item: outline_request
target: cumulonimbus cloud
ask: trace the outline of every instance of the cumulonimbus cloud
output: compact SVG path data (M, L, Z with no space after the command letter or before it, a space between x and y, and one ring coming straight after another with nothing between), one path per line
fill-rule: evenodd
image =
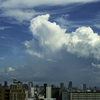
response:
M75 30L75 32L70 33L66 33L66 29L61 29L59 25L57 25L54 21L53 23L49 21L49 19L50 15L49 14L43 15L42 15L32 19L30 25L31 34L32 34L34 38L33 39L29 41L25 41L24 43L28 49L27 48L27 52L30 51L34 53L34 52L36 53L31 55L40 54L38 55L42 54L42 55L49 51L51 52L55 52L58 51L64 47L65 47L67 52L74 54L75 54L80 57L91 57L91 56L97 59L100 59L100 36L96 33L93 32L92 28L88 27L80 27ZM35 40L36 38L37 42ZM30 55L32 54L30 53L29 53Z

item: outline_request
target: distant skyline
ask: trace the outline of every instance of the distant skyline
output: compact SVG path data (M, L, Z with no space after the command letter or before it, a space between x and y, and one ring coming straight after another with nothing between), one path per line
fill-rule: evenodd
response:
M98 0L57 0L59 1L53 0L43 0L39 1L33 0L16 0L18 1L12 0L1 0L0 3L0 82L4 83L4 81L8 81L9 84L13 82L13 78L17 78L18 81L27 82L31 81L35 83L40 83L38 84L46 83L51 84L55 83L59 85L61 81L62 82L68 85L69 81L73 81L73 86L79 86L84 83L88 86L96 86L100 87L100 1Z

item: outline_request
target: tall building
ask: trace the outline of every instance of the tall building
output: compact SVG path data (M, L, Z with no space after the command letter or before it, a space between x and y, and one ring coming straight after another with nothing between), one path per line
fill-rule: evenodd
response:
M72 89L72 81L70 81L68 87L70 89Z
M64 88L64 83L60 83L60 88Z
M84 84L80 86L80 89L84 91L86 91L86 84Z
M67 91L63 91L62 94L62 100L69 100L68 96L68 92Z
M52 88L56 88L56 87L53 83L51 86Z
M34 96L35 93L34 92L34 87L30 87L29 91L30 95L30 98L34 98L35 94Z
M83 91L87 90L86 89L86 84L83 84Z
M46 87L46 98L51 98L51 87Z
M23 89L23 85L22 82L18 81L19 82L15 82L18 80L15 78L13 80L13 84L10 85L10 89Z
M2 86L2 85L1 81L0 84L0 90Z
M47 83L44 83L44 88L46 88L47 87Z
M23 89L24 87L27 91L28 89L28 84L23 84Z
M4 85L3 87L8 88L7 81L6 82L5 80Z
M59 88L52 88L52 98L56 98L56 100L61 100L61 89Z
M29 82L28 85L28 89L31 87L33 87L33 82Z
M82 86L81 84L80 89L83 90L83 85Z
M46 98L46 91L47 83L44 83L44 98Z

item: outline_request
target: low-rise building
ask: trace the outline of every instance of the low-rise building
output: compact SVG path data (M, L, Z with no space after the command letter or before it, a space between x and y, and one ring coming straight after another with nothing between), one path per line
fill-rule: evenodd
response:
M70 96L69 100L100 100L100 92L70 92L70 94L69 92Z

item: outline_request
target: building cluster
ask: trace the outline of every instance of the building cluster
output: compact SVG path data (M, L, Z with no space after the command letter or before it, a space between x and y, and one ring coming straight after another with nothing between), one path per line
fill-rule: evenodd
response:
M72 82L70 81L68 85L68 87L67 89L64 85L64 83L60 83L60 87L56 87L56 86L52 84L51 87L48 87L46 83L42 86L37 85L35 86L34 87L32 82L30 82L27 84L23 84L23 83L19 81L17 83L17 79L15 77L13 80L13 85L12 83L9 87L7 84L7 82L6 80L3 87L1 83L0 84L0 100L100 100L100 91L95 85L94 89L90 88L88 88L87 89L86 84L81 85L79 90L78 87L74 87L72 86Z

